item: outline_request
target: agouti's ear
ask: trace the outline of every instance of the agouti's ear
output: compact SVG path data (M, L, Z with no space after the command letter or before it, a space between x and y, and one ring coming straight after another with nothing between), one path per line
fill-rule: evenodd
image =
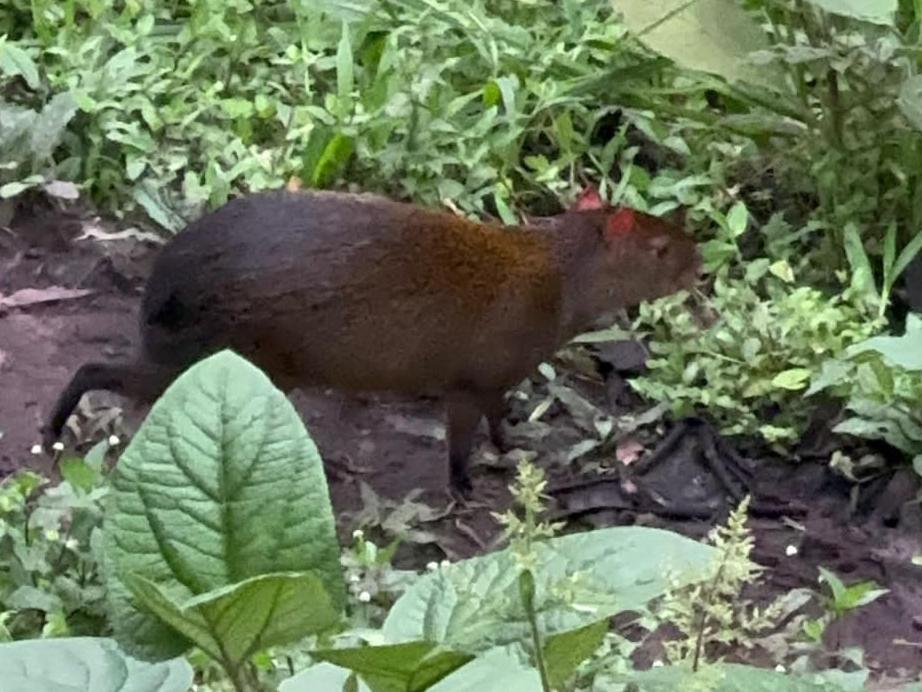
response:
M570 207L570 211L577 211L598 210L606 207L607 205L602 198L597 188L591 185L587 185Z
M606 218L605 227L605 236L607 240L614 240L624 236L634 231L637 226L637 218L633 210L622 206Z

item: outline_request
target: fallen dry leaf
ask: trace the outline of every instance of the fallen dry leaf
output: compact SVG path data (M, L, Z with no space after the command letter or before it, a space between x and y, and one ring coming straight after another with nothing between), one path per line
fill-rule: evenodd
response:
M625 465L629 465L639 459L645 451L645 447L634 438L627 438L618 444L616 451L616 458Z
M9 295L0 295L0 311L36 304L75 299L94 293L92 289L72 289L56 286L40 289L32 288L21 289Z

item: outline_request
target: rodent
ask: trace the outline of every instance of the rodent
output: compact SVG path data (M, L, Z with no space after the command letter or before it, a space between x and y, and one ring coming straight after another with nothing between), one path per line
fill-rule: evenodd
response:
M305 190L264 192L237 198L196 221L166 244L156 259L143 296L140 315L141 351L135 362L83 364L64 388L43 429L46 448L54 442L85 391L105 388L142 401L153 402L182 370L211 353L228 347L257 364L283 392L302 386L441 397L447 404L450 480L453 489L463 493L471 488L467 463L480 417L487 417L492 441L501 448L504 395L569 340L613 311L693 286L700 265L694 240L665 220L626 208L606 206L592 189L565 213L522 228L475 222L453 214L372 195Z

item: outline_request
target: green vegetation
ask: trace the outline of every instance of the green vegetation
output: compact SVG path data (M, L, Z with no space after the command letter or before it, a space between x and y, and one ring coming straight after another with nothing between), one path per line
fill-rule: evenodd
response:
M713 614L717 600L734 598L757 571L749 563L744 507L729 530L715 534L719 550L666 531L641 527L618 527L564 536L553 535L559 527L539 522L544 475L526 463L521 467L517 491L523 514L504 514L510 548L441 567L414 580L375 629L346 629L344 588L332 513L319 456L290 403L259 370L231 352L221 352L190 368L160 398L106 483L104 587L115 638L65 637L0 645L0 671L15 689L46 689L53 681L80 675L92 681L91 689L186 690L193 673L183 656L194 648L217 665L234 691L265 689L284 677L278 689L289 692L356 677L371 689L428 689L444 681L452 689L467 689L483 676L501 675L515 689L551 689L570 684L579 666L595 652L606 636L608 619L620 611L644 612L652 598L699 584L725 584L708 599ZM300 644L315 665L285 674L271 663L272 654ZM827 689L821 681L770 674L778 689ZM55 605L34 601L25 606L53 618ZM730 680L753 673L743 667L716 670ZM32 476L27 474L5 482L21 494ZM685 675L698 675L707 665L697 658ZM0 556L18 566L18 551L4 549ZM67 618L57 635L65 635L72 620ZM686 616L693 635L698 617ZM77 604L92 611L93 602Z

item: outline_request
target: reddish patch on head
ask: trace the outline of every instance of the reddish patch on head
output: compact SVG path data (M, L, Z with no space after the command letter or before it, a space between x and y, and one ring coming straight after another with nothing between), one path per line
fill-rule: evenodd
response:
M606 219L606 234L610 236L617 235L621 235L632 232L636 228L637 220L633 210L625 207L621 207Z
M571 206L569 210L576 211L582 211L603 209L607 205L601 197L598 189L593 186L587 186Z

